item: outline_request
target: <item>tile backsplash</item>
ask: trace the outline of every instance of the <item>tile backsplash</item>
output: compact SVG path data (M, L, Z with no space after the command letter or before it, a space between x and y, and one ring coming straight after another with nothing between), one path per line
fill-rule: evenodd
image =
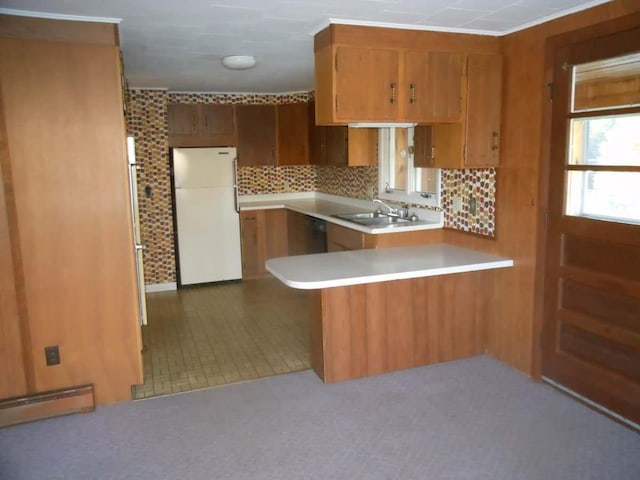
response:
M307 192L316 190L317 180L317 174L316 167L311 165L303 165L299 166L249 166L239 167L238 172L238 195L268 194L299 192Z
M169 169L167 118L167 103L276 104L311 101L313 92L298 92L286 94L232 94L168 92L164 90L131 89L128 93L127 121L130 133L136 138L136 155L143 168L138 177L141 223L143 239L148 249L145 253L145 280L147 284L163 284L176 282L173 223ZM239 172L240 195L317 191L330 194L368 200L373 198L377 191L377 167L343 167L306 165L302 166L290 166L240 167ZM473 170L441 170L442 205L446 227L493 237L495 230L496 169L477 169ZM469 213L469 199L472 194L476 199L476 216ZM453 210L455 196L461 197L462 208L459 213Z
M445 169L441 170L441 206L444 213L444 221L445 227L492 237L495 235L496 176L496 168L487 168L485 169ZM461 205L460 211L456 211L454 205L456 197L459 197ZM471 211L471 197L475 198L476 208L475 216Z

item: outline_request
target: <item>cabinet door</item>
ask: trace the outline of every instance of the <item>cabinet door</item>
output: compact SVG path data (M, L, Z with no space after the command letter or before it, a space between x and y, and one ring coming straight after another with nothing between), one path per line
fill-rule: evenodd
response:
M235 145L235 128L233 110L233 105L202 104L200 107L200 134L207 137L212 137L217 145L222 146L230 146Z
M260 211L242 211L240 215L242 262L242 272L243 278L256 278L260 276L264 273L264 264L266 255L263 242L260 237L260 223Z
M167 110L168 120L168 135L199 135L199 116L198 105L194 104L168 104Z
M354 128L348 127L348 141L347 162L348 166L377 166L378 162L378 129L372 128Z
M324 161L326 165L347 166L348 162L348 127L334 126L332 127L322 127L324 130L325 152L325 157Z
M336 48L335 57L336 82L334 106L335 118L339 121L377 121L394 120L398 118L398 94L399 54L396 50L341 46Z
M351 250L355 250L365 248L365 233L328 222L327 225L327 247L329 252Z
M238 152L238 162L239 166L262 165L276 165L276 159L275 153L276 147L276 122L274 105L236 105L236 122L238 142L237 148Z
M469 167L480 166L494 166L499 164L499 143L501 112L502 68L502 59L501 55L470 54L468 58L467 73L468 78L467 89L466 142L466 152L465 165Z
M288 255L303 255L308 253L308 248L311 242L311 232L310 227L307 223L307 219L306 215L291 211L287 211L287 224L288 246Z
M462 104L463 53L408 51L405 54L405 80L402 87L406 89L406 116L408 120L419 122L451 122L461 120Z
M266 251L266 260L273 258L287 256L288 252L287 209L268 209L263 211L265 218L264 222Z
M297 103L295 104L282 104L277 106L277 139L278 147L277 149L278 157L277 161L278 165L301 165L309 163L309 106L305 103Z
M430 168L434 167L434 161L435 149L432 142L432 136L433 128L429 125L420 125L415 127L414 128L414 137L413 141L414 149L414 167L419 168Z

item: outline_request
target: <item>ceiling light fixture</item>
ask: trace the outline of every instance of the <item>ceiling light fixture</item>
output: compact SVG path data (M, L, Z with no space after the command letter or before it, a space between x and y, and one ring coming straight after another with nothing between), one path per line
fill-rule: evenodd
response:
M256 62L255 58L253 56L245 55L235 55L233 56L227 56L222 59L222 62L225 67L230 69L237 70L249 69L255 66Z

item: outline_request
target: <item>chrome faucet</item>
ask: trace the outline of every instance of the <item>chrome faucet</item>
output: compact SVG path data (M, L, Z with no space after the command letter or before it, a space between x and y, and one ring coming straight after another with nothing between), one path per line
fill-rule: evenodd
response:
M409 208L407 204L403 204L401 207L395 208L386 203L378 198L374 198L373 201L374 203L378 203L386 207L388 211L387 215L392 217L407 218L409 215Z

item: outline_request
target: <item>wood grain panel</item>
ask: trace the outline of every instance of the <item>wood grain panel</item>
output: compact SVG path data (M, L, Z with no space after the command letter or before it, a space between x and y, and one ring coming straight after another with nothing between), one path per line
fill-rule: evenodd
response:
M10 157L4 119L4 109L0 108L0 310L1 314L0 319L0 399L24 395L29 389L28 384L33 389L33 365L24 360L30 359L30 339L24 303L24 283L22 279L22 265L19 248L19 236L16 209L13 192ZM2 99L0 90L0 107L2 106Z
M94 384L98 404L130 399L130 385L141 382L140 331L137 321L138 305L126 159L125 130L122 108L118 47L1 39L0 54L4 66L1 75L22 255L26 296L28 304L36 390L41 391L88 383ZM50 368L45 365L43 350L45 345L60 345L61 364Z
M390 370L397 370L411 368L414 364L414 313L412 280L399 280L401 281L384 282L387 300L387 347L388 365Z
M385 286L383 283L365 284L365 294L367 309L367 328L366 332L367 338L367 362L369 375L374 375L389 371L389 364L387 356L388 346L386 317L388 297L385 294Z
M0 36L5 37L39 40L110 45L118 45L118 25L110 23L58 20L4 14L0 14Z
M368 325L367 316L368 307L366 293L366 285L357 285L348 289L351 338L351 375L357 377L368 375L368 342L367 329Z
M640 242L636 245L614 244L610 241L605 241L571 235L563 235L562 248L562 263L566 266L589 271L596 271L602 274L612 275L622 280L640 282Z
M432 346L430 343L431 332L429 322L430 315L429 314L429 288L428 279L421 278L411 282L411 292L414 311L413 351L413 361L415 365L426 365L430 363L430 350Z
M323 327L323 296L319 290L314 290L311 292L310 305L309 329L310 335L310 354L312 367L317 375L323 380L325 377L325 364L328 359L325 359L324 338L325 329Z
M357 377L353 374L352 335L349 287L338 287L330 289L323 290L323 328L325 351L325 358L330 358L330 362L325 363L326 382L337 382Z
M318 51L327 46L332 42L337 44L367 47L374 45L384 45L390 48L398 48L444 52L456 52L465 51L481 53L497 53L500 48L500 38L491 36L459 34L386 28L333 24L314 37L314 51Z
M274 105L235 105L235 117L237 132L238 165L242 166L257 165L276 165L276 114Z
M322 298L320 310L314 310L312 329L312 362L314 369L323 380L329 383L472 356L485 352L486 303L481 299L491 291L486 281L488 272L471 272L467 273L324 289L319 294Z
M276 106L277 124L277 161L278 165L298 165L309 164L309 121L308 104L304 103L298 103L296 104L281 104Z

